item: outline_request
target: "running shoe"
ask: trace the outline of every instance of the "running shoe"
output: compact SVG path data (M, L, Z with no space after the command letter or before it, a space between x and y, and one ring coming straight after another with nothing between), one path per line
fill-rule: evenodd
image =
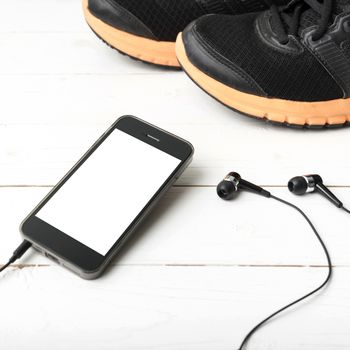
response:
M204 15L211 14L239 14L260 11L268 8L268 0L83 0L83 7L86 21L97 36L110 46L131 57L145 62L168 67L180 67L175 52L175 43L177 35L192 21ZM278 3L284 3L288 0L274 0Z
M178 37L176 47L178 59L184 70L197 85L214 98L232 109L247 115L290 126L313 128L336 127L350 125L350 0L293 0L285 8L273 5L270 9L259 14L255 13L233 16L216 14L202 17L191 23Z

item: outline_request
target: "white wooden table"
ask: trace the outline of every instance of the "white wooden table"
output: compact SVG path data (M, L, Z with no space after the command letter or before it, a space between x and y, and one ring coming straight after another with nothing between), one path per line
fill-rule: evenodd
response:
M221 106L203 93L181 72L169 72L137 63L116 53L99 42L84 23L79 0L0 0L0 258L3 265L20 241L19 223L90 145L119 115L133 114L190 140L197 149L193 163L147 221L104 277L95 281L85 281L32 252L0 276L0 348L6 350L68 349L213 350L237 349L243 336L266 315L315 287L326 276L325 258L310 229L299 215L273 201L244 193L235 202L223 202L216 197L215 186L229 171L236 170L249 180L268 187L273 192L300 205L313 219L330 248L335 268L333 284L322 293L270 323L254 336L247 348L253 350L319 350L350 349L350 217L316 195L297 198L287 192L286 183L291 176L312 172L320 173L339 196L350 205L349 129L324 132L297 131L272 126L240 116Z

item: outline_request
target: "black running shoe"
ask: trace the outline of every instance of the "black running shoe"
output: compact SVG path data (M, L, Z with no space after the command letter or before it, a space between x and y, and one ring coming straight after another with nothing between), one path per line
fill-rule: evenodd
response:
M154 64L173 67L179 67L175 52L175 46L176 36L192 21L203 15L214 13L227 14L238 14L263 10L268 7L266 2L272 0L83 0L83 5L85 17L89 25L98 36L109 45L117 50L134 58ZM273 0L279 3L286 3L287 0Z
M211 15L203 17L190 24L178 38L176 50L181 65L193 81L214 98L233 109L248 115L291 126L321 128L349 125L350 119L350 0L294 0L284 8L274 6L261 14L248 14L239 16Z

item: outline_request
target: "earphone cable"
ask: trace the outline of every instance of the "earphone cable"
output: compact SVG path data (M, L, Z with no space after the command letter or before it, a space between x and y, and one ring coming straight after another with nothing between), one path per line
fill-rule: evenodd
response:
M0 268L0 272L4 271L4 270L12 264L12 261L8 261L7 263Z
M349 214L350 214L350 210L346 208L343 206L342 209Z
M23 241L17 248L13 253L13 254L7 263L0 268L0 272L2 272L3 271L18 259L22 257L25 252L30 248L32 244L26 240L23 240Z
M328 269L328 273L326 278L322 284L318 287L309 293L298 299L278 310L266 318L254 327L246 336L240 346L238 350L243 350L244 347L255 332L270 320L287 309L288 309L304 300L313 295L325 287L331 279L333 270L332 267L331 257L325 244L317 230L309 218L305 213L305 212L298 207L293 204L278 197L271 195L270 199L271 198L292 208L298 211L305 219L309 224L321 245L325 254L327 259ZM343 209L350 213L346 208Z

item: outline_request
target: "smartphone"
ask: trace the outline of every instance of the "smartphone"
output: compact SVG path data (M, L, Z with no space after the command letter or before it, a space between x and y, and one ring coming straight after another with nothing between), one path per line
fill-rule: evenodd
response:
M190 143L133 116L125 116L120 118L108 129L76 164L25 219L21 224L20 229L25 239L32 243L33 247L41 253L86 279L94 279L100 276L111 260L159 200L179 177L191 161L194 151Z

